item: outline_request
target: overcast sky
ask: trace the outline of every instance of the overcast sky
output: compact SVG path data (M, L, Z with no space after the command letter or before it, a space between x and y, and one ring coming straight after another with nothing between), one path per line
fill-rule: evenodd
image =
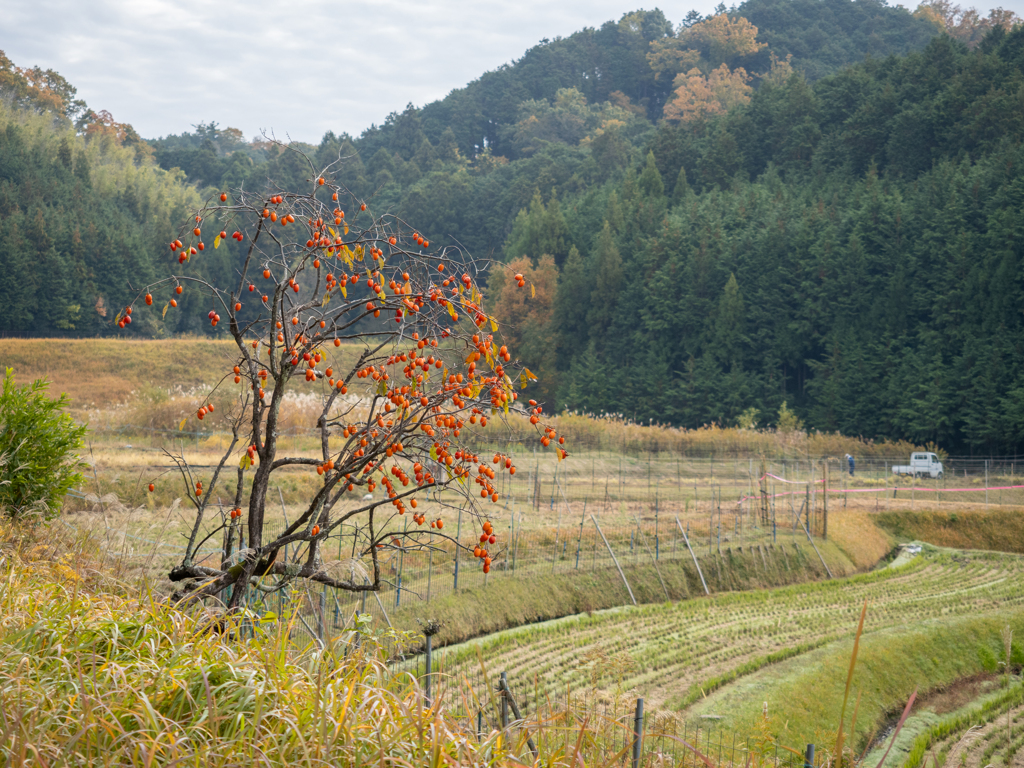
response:
M108 109L116 120L131 122L142 136L149 138L190 130L193 124L212 121L241 129L248 139L267 128L296 140L317 142L326 130L357 134L410 102L420 106L521 55L544 37L566 36L586 26L597 26L641 5L641 0L524 0L493 2L462 0L283 0L4 0L0 46L17 65L53 68L66 77L94 110ZM719 0L693 0L683 3L661 1L660 6L675 24L692 8L706 15ZM1024 0L1010 0L1001 4L1024 16ZM977 3L987 13L990 4Z

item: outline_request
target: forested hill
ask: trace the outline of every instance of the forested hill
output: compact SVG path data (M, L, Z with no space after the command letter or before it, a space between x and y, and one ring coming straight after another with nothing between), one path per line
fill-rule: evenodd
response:
M811 428L935 442L953 450L1011 451L1024 444L1024 296L1020 260L1024 107L1021 30L1014 15L995 10L987 19L937 0L912 12L869 0L752 0L735 9L671 24L660 11L628 13L621 20L534 47L523 58L421 109L410 107L357 137L330 134L306 150L318 163L349 155L340 178L376 211L398 211L434 242L457 241L479 256L515 260L537 288L532 302L493 279L488 298L530 366L541 371L540 395L548 405L691 426L709 423L773 424L786 403ZM131 274L144 281L166 255L161 244L200 190L300 182L307 174L290 153L207 122L191 133L143 142L128 125L89 111L57 73L19 70L0 55L0 91L8 95L0 120L0 332L35 335L108 333ZM128 333L214 332L190 323L188 311L132 325ZM199 265L213 275L227 268L230 243Z
M749 0L737 9L705 18L692 11L683 21L670 21L660 10L632 12L615 21L536 45L517 60L422 108L410 106L354 137L329 133L307 150L323 162L341 154L356 157L341 174L348 187L362 197L373 197L378 209L388 208L429 224L432 234L453 236L479 256L501 252L517 212L528 205L535 189L577 191L601 184L639 158L653 128L673 103L692 100L692 85L678 79L697 69L714 94L700 97L701 107L721 111L747 96L771 70L773 58L813 80L870 56L878 58L919 50L943 27L935 18L873 0ZM151 140L157 162L166 169L181 168L193 183L219 188L260 182L267 177L299 181L305 171L289 155L279 156L265 141L245 141L240 131L206 123L191 133Z
M958 450L1019 451L1024 437L1024 26L996 30L972 51L943 36L909 57L864 63L810 85L798 75L763 84L748 103L708 121L661 125L643 165L600 193L561 201L570 251L560 271L543 257L534 271L521 259L515 266L529 277L555 285L551 307L520 306L501 289L498 314L520 318L521 333L560 406L684 424L773 422L784 400L813 428L870 436L901 436ZM540 338L557 337L557 354L547 354ZM528 216L538 221L543 212L540 202ZM558 249L546 243L526 254Z

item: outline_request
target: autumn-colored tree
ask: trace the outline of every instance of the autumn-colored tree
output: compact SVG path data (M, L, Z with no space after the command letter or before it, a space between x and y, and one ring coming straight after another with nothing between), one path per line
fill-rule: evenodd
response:
M673 97L665 107L664 113L665 119L686 122L724 113L734 106L749 103L752 89L749 85L750 76L741 66L732 72L724 63L705 77L697 68L675 77Z
M30 68L19 67L0 49L0 94L11 100L16 107L42 112L52 112L77 122L90 114L85 101L74 99L78 91L63 76L51 69L43 70L38 66Z
M1022 23L1022 19L1012 11L1001 8L992 9L986 18L975 8L964 9L949 0L929 0L920 4L914 12L915 16L929 20L952 37L973 48L978 45L987 33L995 27L1001 27L1007 30Z
M758 28L742 16L731 20L727 14L722 13L687 28L683 28L677 38L682 46L698 50L702 57L712 68L738 57L753 55L767 45L757 41Z
M657 77L671 77L679 73L688 72L695 67L702 68L706 72L736 59L755 54L767 45L756 40L758 28L743 17L732 19L724 12L703 21L681 28L676 36L663 38L652 42L647 56L648 62Z
M535 426L542 443L565 455L554 431L542 425L540 406L520 407L514 386L528 383L507 346L495 343L498 324L483 308L483 297L475 277L483 266L458 249L434 247L407 223L391 215L375 216L334 181L340 161L319 170L301 153L309 175L305 189L232 190L195 212L169 247L179 266L174 274L145 286L115 319L123 328L149 306L163 305L162 313L174 312L184 291L201 293L209 303L208 323L226 324L237 349L220 387L234 390L234 407L224 415L206 398L194 418L224 418L233 430L230 446L207 478L181 454L167 453L176 466L194 516L183 559L169 574L182 587L176 596L185 604L233 588L229 607L243 605L248 584L272 591L296 579L308 579L340 590L371 591L381 586L380 552L425 546L430 538L447 537L444 512L455 505L480 519L473 543L455 543L474 554L487 573L495 538L485 507L498 501L497 474L516 472L511 455L502 449L483 457L472 450L489 421L517 412ZM315 425L319 446L314 455L282 455L279 439L285 393L301 387L316 395L322 407ZM305 468L320 480L301 513L279 534L270 536L265 526L269 486L278 472ZM345 524L358 526L356 557L370 558L368 579L356 568L332 572L322 561L323 546ZM215 285L190 267L230 237L240 243L233 285ZM228 555L245 520L247 547L214 567L196 561L203 539L223 530ZM237 462L234 502L227 517L212 505L229 462ZM401 539L393 534L393 519L409 514L416 526ZM511 287L532 294L521 274ZM429 521L421 504L428 499L435 505ZM212 515L216 526L210 533L206 521Z
M121 145L132 148L135 152L137 160L154 155L152 147L139 136L132 125L115 121L112 114L106 110L102 110L98 113L90 113L90 121L85 127L85 135L90 138L106 137Z
M559 272L553 257L543 253L534 268L531 258L525 256L512 260L508 265L510 272L498 270L489 281L489 291L492 298L493 314L501 326L502 339L509 347L517 350L530 373L535 373L539 376L537 400L552 405L557 389L553 319ZM518 288L512 273L521 274L530 287L529 293Z

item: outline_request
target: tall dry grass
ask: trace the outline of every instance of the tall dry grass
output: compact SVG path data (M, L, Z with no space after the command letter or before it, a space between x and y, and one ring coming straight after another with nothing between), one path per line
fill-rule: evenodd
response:
M179 422L211 399L223 415L236 395L235 385L222 382L233 364L236 350L232 341L198 337L155 340L97 339L0 339L0 367L13 367L19 384L44 376L51 380L54 393L66 392L71 397L73 414L98 429L124 433L149 430L176 430ZM831 433L724 428L716 425L693 429L637 424L621 418L565 414L552 418L560 432L566 436L570 451L595 450L620 451L629 454L672 452L685 455L731 458L752 456L814 458L852 454L860 458L903 456L923 448L904 441L874 441ZM284 429L295 432L312 428L318 411L316 390L299 387L284 409ZM538 439L525 420L513 418L511 434L493 431L485 440L521 442ZM357 352L356 347L347 345L327 351L335 368L343 367L344 360ZM216 418L207 423L190 422L188 429L214 430L227 428L222 419Z
M497 724L499 707L493 691L465 689L431 704L414 675L389 668L387 652L406 641L403 636L374 630L358 618L330 642L297 649L289 639L290 617L248 614L228 619L208 611L181 612L136 586L117 580L88 540L68 540L54 530L43 536L6 525L0 528L0 752L11 766L234 765L476 765L614 766L622 762L630 750L631 728L621 720L568 709L543 709L504 729ZM648 748L642 765L661 765L662 756ZM478 733L475 714L484 710L484 730Z
M178 612L147 593L110 579L80 546L70 551L7 531L0 557L0 748L11 765L271 765L446 764L499 765L520 754L522 745L495 731L478 738L437 707L429 707L414 677L389 672L383 649L399 638L384 638L361 626L342 633L328 646L293 650L287 638L288 617L242 617L225 622L214 614Z
M744 429L711 425L695 429L689 429L660 425L643 425L619 418L566 414L554 418L557 428L576 449L620 450L627 454L669 452L693 456L709 456L728 458L764 455L769 458L791 457L812 459L829 456L842 456L847 453L866 458L902 456L923 448L906 441L875 441L833 433L800 430Z
M388 651L408 642L408 637L374 629L357 618L331 642L297 649L287 636L292 617L249 614L230 619L208 611L180 612L135 585L119 580L89 539L70 539L54 530L45 535L0 525L0 749L10 765L301 765L552 766L612 768L627 760L632 747L631 691L620 691L616 706L598 711L586 699L543 705L502 729L498 694L455 681L440 700L430 703L413 672L389 666ZM680 740L678 717L653 712L647 721L641 766L671 765L684 756L712 768L768 766L782 747L774 736L762 734L732 747L727 758L712 760Z

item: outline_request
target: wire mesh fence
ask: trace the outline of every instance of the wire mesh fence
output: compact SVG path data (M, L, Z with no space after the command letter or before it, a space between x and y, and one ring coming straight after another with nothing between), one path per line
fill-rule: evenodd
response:
M482 735L498 729L534 737L531 748L543 750L545 728L569 739L581 728L588 730L590 755L604 762L617 757L624 763L629 758L634 765L704 766L703 756L719 767L756 765L792 768L816 768L829 762L826 754L784 745L768 719L754 734L741 734L722 725L720 717L711 715L689 717L676 711L644 708L643 703L628 692L611 692L599 689L567 690L555 695L545 694L537 680L512 679L503 674L481 668L474 673L461 672L457 677L425 667L425 659L395 663L396 670L416 677L429 703L443 707L449 716L462 721L466 730Z
M751 551L785 542L816 542L828 537L828 519L850 505L879 510L893 505L1024 504L1024 486L1019 484L1015 459L946 459L942 478L894 476L892 460L867 458L856 463L852 475L847 462L794 458L701 458L661 452L632 455L599 451L579 452L564 460L516 445L517 474L499 473L499 503L474 503L449 490L432 496L425 490L420 509L428 520L444 518L446 538L432 537L430 527L417 525L407 516L394 515L383 525L391 540L378 552L382 578L379 592L351 594L311 585L253 592L252 603L282 612L294 602L300 606L299 634L308 639L338 632L355 613L372 614L381 626L390 624L389 614L441 600L462 589L486 589L497 580L524 579L608 570L612 573L635 566L659 569L681 562L695 562L726 551ZM332 530L321 551L325 568L346 570L346 576L371 580L363 527L346 524ZM111 546L138 557L150 556L170 563L181 555L181 541L170 526L141 536L127 521L112 536ZM203 523L199 559L218 567L226 555L224 504L218 504ZM279 504L268 503L262 543L278 536L305 509L288 504L280 487L275 489ZM456 541L473 548L483 519L491 521L497 544L489 545L490 572L485 574L478 559ZM236 527L233 543L236 552L249 542L245 524ZM302 542L288 546L284 560L291 561L304 550ZM348 503L349 509L368 500L357 497ZM391 510L385 499L380 509Z

